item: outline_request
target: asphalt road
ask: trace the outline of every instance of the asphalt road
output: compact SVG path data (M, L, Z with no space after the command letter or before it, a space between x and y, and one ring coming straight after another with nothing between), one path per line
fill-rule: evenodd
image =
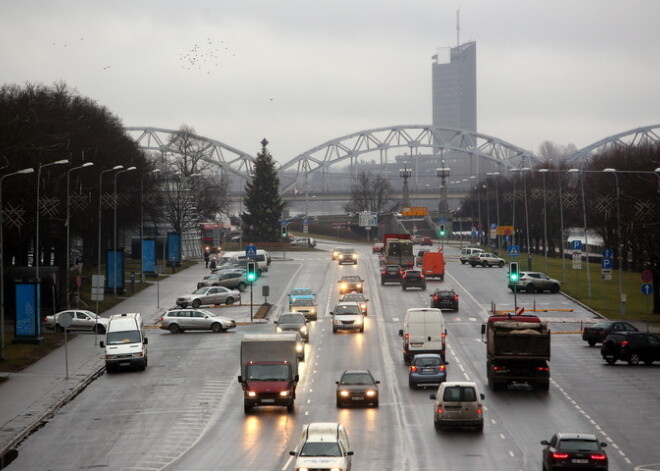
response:
M519 306L547 310L539 313L557 334L552 336L551 386L548 394L520 386L494 394L486 387L484 346L479 329L494 302L497 309L513 309L513 294L506 289L506 268L476 268L449 261L444 282L430 281L427 291L402 291L398 285L380 286L378 263L370 248L363 245L358 266L337 266L326 252L296 253L291 261L276 261L255 288L255 300L261 300L260 284L270 285L269 301L285 307L286 293L293 287L310 287L318 293L320 317L312 326L305 362L301 364L295 414L287 414L284 408L262 409L248 416L243 413L241 389L237 381L239 344L244 333L273 331L273 324L240 326L233 332L218 334L202 332L173 335L161 330L149 331L150 360L146 372L129 371L100 377L19 447L19 457L7 469L64 471L86 469L195 471L225 469L260 471L293 470L293 460L288 453L296 444L302 424L320 421L340 422L349 430L355 470L428 470L485 469L499 471L540 469L541 442L557 431L595 432L609 444L610 470L660 469L660 452L657 447L657 425L660 421L660 364L632 367L622 363L610 367L600 358L599 349L588 347L575 332L582 322L593 322L594 315L559 294L518 295ZM398 334L406 308L429 306L429 294L437 286L456 288L460 296L459 313L445 313L448 331L448 379L477 381L486 395L484 434L467 431L435 432L432 417L431 389L409 390ZM365 333L332 333L328 312L338 299L337 281L342 274L360 274L366 281L369 312ZM380 408L335 408L335 382L346 368L369 368L380 382ZM454 248L446 247L448 257L459 252ZM195 286L182 286L182 292L192 291Z

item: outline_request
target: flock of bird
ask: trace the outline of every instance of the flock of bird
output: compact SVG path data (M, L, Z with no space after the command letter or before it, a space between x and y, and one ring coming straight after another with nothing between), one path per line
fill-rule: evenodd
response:
M207 39L206 43L201 45L196 43L189 50L184 53L180 53L179 60L181 63L181 68L187 70L202 70L209 74L212 68L219 67L222 57L230 55L235 57L236 53L229 47L221 40L219 45L215 45L211 39Z

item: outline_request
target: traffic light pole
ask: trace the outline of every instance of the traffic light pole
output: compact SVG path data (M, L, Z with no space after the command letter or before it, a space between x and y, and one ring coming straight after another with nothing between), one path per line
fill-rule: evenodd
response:
M253 283L250 283L250 321L253 322Z

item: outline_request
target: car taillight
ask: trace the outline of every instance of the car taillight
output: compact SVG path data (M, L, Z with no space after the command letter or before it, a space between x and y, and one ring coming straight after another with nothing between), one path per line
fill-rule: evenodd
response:
M537 371L549 371L549 367L545 366L547 367L537 367Z
M386 271L384 270L380 273L383 275L387 274L386 273Z
M439 301L440 299L441 298L437 295L433 297L434 301Z
M447 334L443 332L441 335L442 339L445 339Z
M160 317L159 321L162 322L164 319L164 317Z
M596 460L606 460L607 458L605 454L604 453L600 453L598 454L591 454L590 457L591 459Z
M440 365L439 368L440 371L445 371L446 367L445 365Z
M409 339L409 334L405 334L404 337L405 341L407 342Z
M629 342L626 340L622 342L621 343L621 348L628 346Z
M438 414L442 414L443 413L443 409L441 408L437 408L437 412Z
M563 453L553 452L552 454L552 458L555 459L567 459L569 455L567 454L569 453Z
M420 274L420 278L424 279L425 277L421 272Z
M411 366L410 367L410 371L412 372L416 372L417 370L417 366L413 366L415 365Z
M399 271L399 275L402 276L404 275L404 272L403 271Z
M457 294L454 295L454 300L457 301L458 301L458 297L459 298Z

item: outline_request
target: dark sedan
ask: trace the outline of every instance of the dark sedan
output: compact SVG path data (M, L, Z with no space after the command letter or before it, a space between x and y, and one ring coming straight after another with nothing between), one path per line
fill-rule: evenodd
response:
M437 385L446 381L446 364L439 354L419 354L414 356L410 363L409 372L409 388L414 389L420 386L431 385Z
M602 343L610 333L627 332L635 332L639 330L629 323L620 321L601 321L589 326L585 326L582 333L582 339L588 342L589 346L593 346L597 343Z
M626 361L631 365L637 365L641 362L649 365L656 361L660 361L660 338L651 333L643 332L621 332L609 334L603 342L601 349L601 354L604 360L609 364L613 364L618 360Z
M458 311L459 305L459 297L457 293L452 289L447 290L447 289L442 290L438 289L431 295L431 308L444 309L448 309L454 311Z
M336 403L337 407L341 407L350 404L370 404L374 407L379 407L379 396L378 385L380 381L376 381L369 370L345 370L338 382L337 380Z
M582 433L557 433L549 440L544 440L540 443L546 447L543 449L542 464L542 470L547 471L572 470L595 470L608 471L608 458L603 449L607 444L604 442L599 442L597 438L594 434Z
M399 265L389 264L382 267L381 274L381 285L385 285L385 284L390 282L401 283L401 279L403 274L403 271Z
M296 312L286 312L281 314L275 323L277 325L276 330L278 332L294 331L299 332L304 341L309 341L309 330L307 321L304 314Z

